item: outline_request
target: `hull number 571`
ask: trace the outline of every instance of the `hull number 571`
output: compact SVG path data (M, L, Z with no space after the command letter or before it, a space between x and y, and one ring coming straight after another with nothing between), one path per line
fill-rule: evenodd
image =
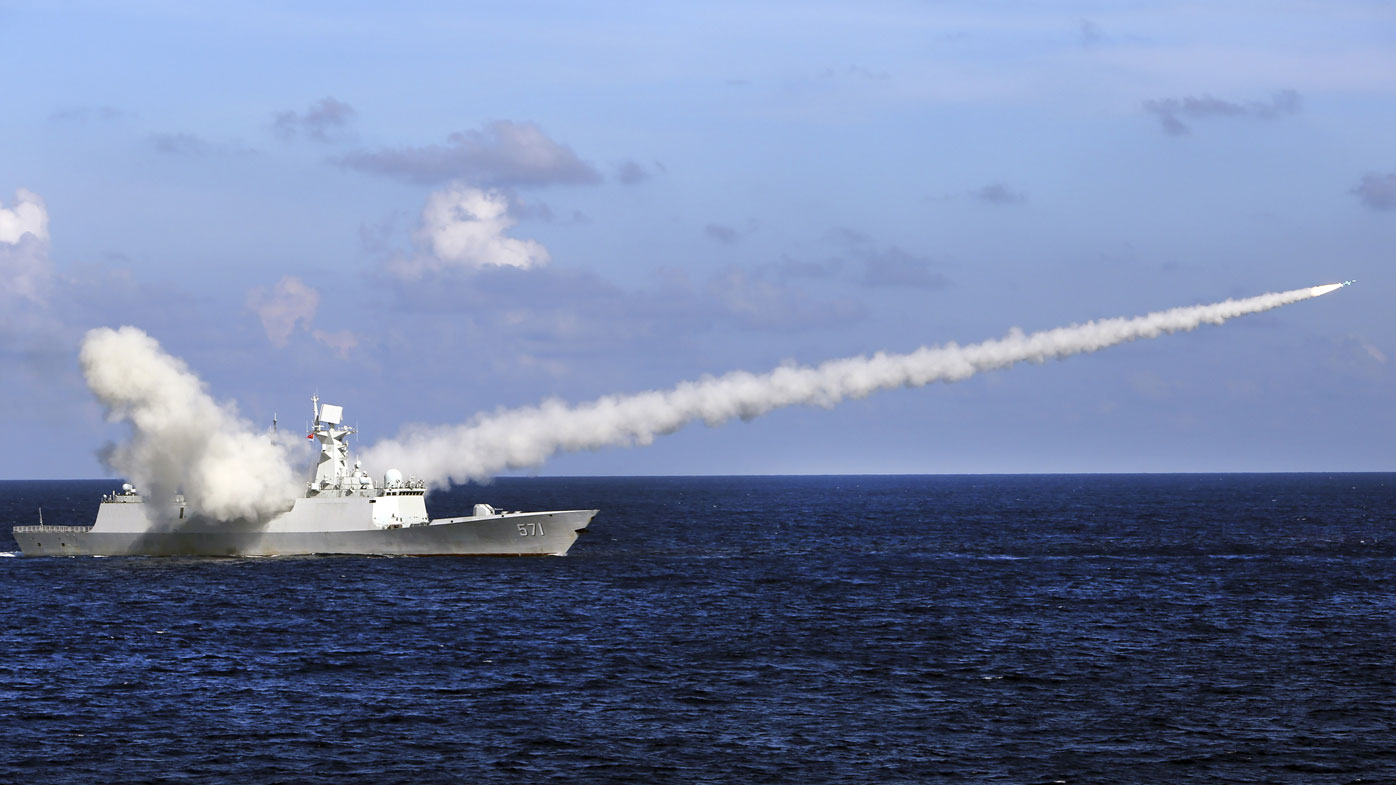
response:
M545 534L543 527L540 522L531 522L525 523L521 522L516 524L517 529L519 536L541 536Z

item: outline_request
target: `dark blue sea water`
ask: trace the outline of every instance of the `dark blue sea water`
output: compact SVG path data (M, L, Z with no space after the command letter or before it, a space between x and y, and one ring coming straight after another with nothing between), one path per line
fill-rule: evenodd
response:
M434 515L459 514L477 499L511 509L601 508L592 528L565 558L0 559L0 781L20 783L165 782L308 783L569 782L712 783L1343 783L1396 781L1396 474L1333 475L608 478L510 479L429 497ZM46 523L89 524L107 482L0 482L0 550L14 551L7 525L32 522L42 504Z

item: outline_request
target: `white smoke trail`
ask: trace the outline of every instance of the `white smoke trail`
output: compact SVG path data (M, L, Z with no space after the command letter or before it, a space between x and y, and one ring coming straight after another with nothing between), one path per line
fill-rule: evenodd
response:
M303 490L285 444L273 444L268 433L260 433L239 417L232 403L219 404L206 393L203 382L179 360L164 352L156 341L138 328L128 326L117 329L97 328L86 333L79 357L88 385L107 408L110 421L129 421L133 429L131 441L111 448L103 457L109 468L132 481L150 500L163 501L182 491L191 510L219 520L264 520L289 508ZM165 511L166 504L150 505L152 511Z
M1184 331L1318 297L1342 286L1333 284L1157 312L1140 317L1107 319L1027 334L1015 328L1005 337L963 347L953 344L922 348L906 354L878 354L829 361L814 367L785 366L761 375L741 371L681 384L670 390L611 396L573 406L553 399L536 406L479 415L464 425L431 428L412 425L395 438L378 442L364 453L364 463L377 469L396 467L416 474L434 486L492 477L501 470L537 467L553 454L618 445L642 445L698 419L713 427L735 418L750 419L781 407L800 404L830 407L848 398L861 398L880 390L962 380L983 371L1080 354L1131 341Z

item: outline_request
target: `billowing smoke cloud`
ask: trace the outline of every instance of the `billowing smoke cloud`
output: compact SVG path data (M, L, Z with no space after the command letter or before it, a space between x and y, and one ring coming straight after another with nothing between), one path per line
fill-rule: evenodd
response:
M89 386L108 410L109 420L130 422L133 431L130 441L112 448L104 458L109 468L130 480L152 500L164 500L182 491L192 511L221 520L263 520L288 508L304 490L285 444L273 444L269 433L259 432L239 416L233 404L215 402L206 391L203 382L178 359L166 354L154 339L135 327L99 328L87 332L80 353L80 364Z
M1334 284L1158 312L1139 317L1106 319L1028 334L1014 328L1006 337L967 346L924 347L908 354L879 354L830 361L815 367L785 366L765 374L738 372L681 384L670 390L606 397L574 407L554 399L537 406L484 414L463 425L433 428L411 427L395 438L377 443L364 454L365 463L377 469L395 467L424 478L433 485L490 478L502 470L537 467L553 454L618 445L642 445L698 419L713 427L735 418L751 419L781 407L799 404L830 407L846 399L863 397L880 390L963 380L983 371L1085 353L1126 342L1180 332L1316 297L1339 288Z

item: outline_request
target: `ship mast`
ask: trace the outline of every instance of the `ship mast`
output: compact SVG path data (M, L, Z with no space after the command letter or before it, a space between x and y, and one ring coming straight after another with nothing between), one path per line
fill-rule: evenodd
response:
M354 427L342 425L342 407L328 404L320 406L318 395L312 395L312 406L315 420L309 437L320 441L321 452L310 489L311 493L334 488L342 488L344 479L351 474L348 459L347 437L357 431Z

